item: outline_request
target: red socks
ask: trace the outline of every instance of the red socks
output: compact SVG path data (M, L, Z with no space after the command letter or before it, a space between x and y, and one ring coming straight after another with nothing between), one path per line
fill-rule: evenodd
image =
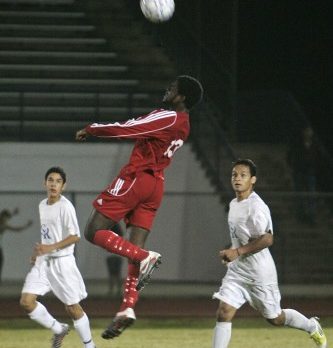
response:
M140 262L148 256L148 251L145 250L133 244L127 240L122 238L117 234L109 230L98 230L95 234L93 241L94 244L99 246L115 254L126 257L130 260L134 262Z
M129 307L134 308L136 303L138 300L139 294L137 290L136 289L137 282L139 274L139 265L129 262L128 265L128 273L125 284L124 291L124 296L123 301L120 307L119 311L122 311Z

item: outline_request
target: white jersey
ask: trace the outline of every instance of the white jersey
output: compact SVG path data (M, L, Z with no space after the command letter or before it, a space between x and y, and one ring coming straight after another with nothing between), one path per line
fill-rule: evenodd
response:
M80 232L75 209L71 202L68 199L61 195L60 200L51 205L47 205L47 199L42 200L39 205L39 209L41 229L41 244L53 244L61 241L71 235L75 235L80 237ZM64 256L73 254L74 250L74 243L69 246L56 252L52 252L52 257Z
M269 208L259 196L253 191L248 198L238 202L236 198L231 201L228 220L232 244L232 248L237 248L247 244L252 240L255 239L268 232L273 233L272 221ZM273 284L277 284L277 274L274 261L268 248L262 250L253 254L243 255L228 264L228 270L225 278L229 279L238 280L251 284L264 285Z

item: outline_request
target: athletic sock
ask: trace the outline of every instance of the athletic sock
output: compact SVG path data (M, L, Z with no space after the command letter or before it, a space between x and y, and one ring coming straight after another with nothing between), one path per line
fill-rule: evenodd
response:
M285 323L284 325L311 333L314 329L312 321L306 317L304 315L293 309L282 309L285 314Z
M150 254L145 250L133 244L112 231L108 230L98 230L95 234L93 241L93 243L115 254L127 257L130 260L134 262L140 262L144 259Z
M217 322L214 330L213 339L213 343L212 348L227 348L230 341L231 335L232 323L230 322Z
M81 318L77 320L73 320L75 330L77 331L83 343L85 348L95 348L95 345L92 339L91 331L90 326L89 320L86 314L85 312Z
M128 265L128 272L124 288L124 294L123 301L120 307L120 311L122 311L129 307L134 308L138 300L139 294L136 288L137 283L139 274L140 267L137 264L129 262Z
M27 314L30 318L44 327L52 330L52 332L56 334L60 334L61 333L63 329L60 322L57 321L47 310L44 305L37 301L37 305L36 308L31 312Z

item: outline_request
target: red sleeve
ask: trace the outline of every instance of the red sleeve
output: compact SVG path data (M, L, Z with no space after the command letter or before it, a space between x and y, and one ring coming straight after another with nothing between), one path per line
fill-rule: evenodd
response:
M136 119L132 119L122 123L117 122L113 123L105 124L93 123L85 128L88 133L94 136L101 137L131 138L134 139L156 137L158 132L173 125L176 121L177 115L175 111L163 110L156 110L147 115Z

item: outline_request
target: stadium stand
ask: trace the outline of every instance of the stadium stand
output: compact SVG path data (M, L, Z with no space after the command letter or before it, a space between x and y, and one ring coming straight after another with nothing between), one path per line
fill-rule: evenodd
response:
M96 6L93 11L86 13L82 2L66 0L19 0L15 1L1 0L0 5L0 135L2 140L47 141L73 141L74 131L89 122L125 119L132 115L136 116L151 110L159 99L166 84L175 74L172 64L160 49L156 48L142 32L139 25L134 23L128 11L120 6L121 2L111 2L106 15L99 17L104 8ZM106 33L101 22L98 29L93 23L96 16L109 22Z

